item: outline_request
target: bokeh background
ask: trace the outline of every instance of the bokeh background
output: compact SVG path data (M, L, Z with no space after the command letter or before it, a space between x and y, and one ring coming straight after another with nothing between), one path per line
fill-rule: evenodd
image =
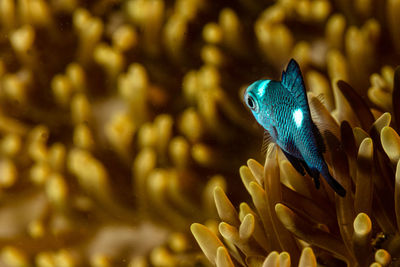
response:
M398 266L400 253L400 136L400 73L394 70L400 61L400 0L282 0L278 1L238 0L229 1L215 0L0 0L0 266L131 266L318 266ZM301 66L314 119L322 132L327 146L326 157L333 174L347 190L346 198L338 198L324 182L320 190L315 189L310 177L300 177L273 143L261 152L263 132L242 102L244 89L255 80L265 78L278 80L290 58L295 58Z

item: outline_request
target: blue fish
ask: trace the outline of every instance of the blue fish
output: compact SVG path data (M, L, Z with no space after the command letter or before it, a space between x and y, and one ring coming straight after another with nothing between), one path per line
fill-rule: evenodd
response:
M281 81L267 80L259 80L250 85L245 92L244 99L245 102L252 112L257 121L268 133L272 139L281 149L287 158L298 172L304 176L306 171L313 179L317 190L320 185L319 177L320 173L338 195L345 197L346 191L331 175L322 153L325 153L325 146L321 134L311 118L304 82L298 63L293 59L291 59L285 71L283 71Z

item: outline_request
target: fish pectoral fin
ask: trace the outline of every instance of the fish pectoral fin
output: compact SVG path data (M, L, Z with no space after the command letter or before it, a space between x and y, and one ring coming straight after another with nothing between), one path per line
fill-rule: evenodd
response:
M268 131L264 131L262 147L261 146L261 151L262 155L265 155L267 151L269 143L271 143L272 138Z
M303 176L305 175L305 172L303 166L302 167L303 161L295 157L283 150L282 150L288 160L297 171Z

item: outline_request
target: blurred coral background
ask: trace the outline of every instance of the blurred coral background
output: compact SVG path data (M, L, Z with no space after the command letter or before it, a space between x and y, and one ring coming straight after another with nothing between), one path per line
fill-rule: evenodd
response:
M240 0L226 1L218 0L0 0L0 266L20 267L85 266L101 267L114 266L144 267L187 266L400 266L400 68L400 0L280 0L276 1ZM261 152L263 131L256 123L242 101L244 89L255 80L265 78L277 80L291 57L299 62L304 77L313 118L320 128L327 146L326 158L333 175L348 190L345 198L338 197L324 182L318 191L309 176L301 177L285 158L277 146L270 143L265 154Z

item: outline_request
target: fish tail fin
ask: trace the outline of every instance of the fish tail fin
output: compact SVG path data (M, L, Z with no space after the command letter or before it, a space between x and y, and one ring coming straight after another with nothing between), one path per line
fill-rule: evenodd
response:
M346 191L331 175L326 166L326 169L322 171L321 172L322 175L327 182L338 195L342 197L345 197L346 193Z

